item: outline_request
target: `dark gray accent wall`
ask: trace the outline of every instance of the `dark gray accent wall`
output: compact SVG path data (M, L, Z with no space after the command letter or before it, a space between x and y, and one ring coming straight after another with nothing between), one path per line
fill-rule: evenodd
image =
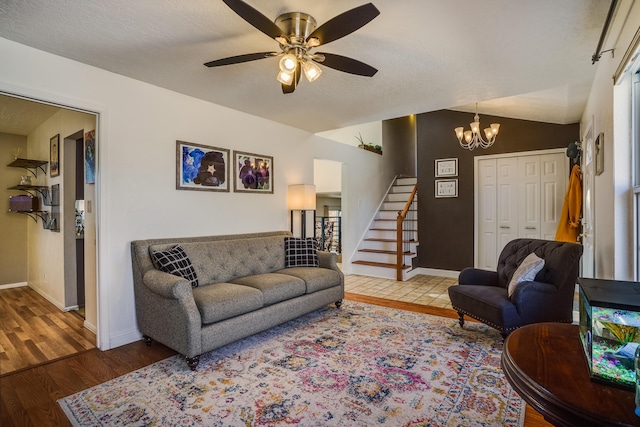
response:
M398 176L417 176L416 165L416 124L415 115L382 121L383 154L387 163L395 171Z
M474 264L474 156L518 152L567 147L569 143L579 141L579 124L561 125L485 115L480 114L481 128L486 128L491 123L498 122L501 126L495 144L489 148L470 151L461 147L454 133L454 128L461 126L468 130L475 114L444 110L420 114L416 116L418 173L418 213L419 249L413 266L458 271ZM458 158L458 198L435 198L435 159Z

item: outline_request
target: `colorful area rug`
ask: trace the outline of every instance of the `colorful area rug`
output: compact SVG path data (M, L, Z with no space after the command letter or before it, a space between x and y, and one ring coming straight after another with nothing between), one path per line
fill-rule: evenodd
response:
M60 400L60 405L74 426L280 426L289 425L312 426L523 426L525 404L506 382L500 367L502 340L496 330L469 321L462 330L455 320L347 301L341 309L327 307L272 329L203 355L196 372L190 371L182 357L175 356Z

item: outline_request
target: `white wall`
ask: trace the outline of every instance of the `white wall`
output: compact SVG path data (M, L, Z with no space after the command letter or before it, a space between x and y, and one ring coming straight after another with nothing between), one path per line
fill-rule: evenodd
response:
M356 137L360 135L366 144L378 145L383 146L382 141L382 121L377 121L328 131L321 132L316 134L317 136L350 145L357 146L361 143L359 141Z
M581 135L592 121L594 139L599 133L604 132L604 172L595 178L595 245L596 277L606 279L633 280L633 257L634 251L631 241L633 227L631 203L631 167L629 85L628 81L614 87L612 81L612 77L640 25L640 3L624 1L619 4L610 33L604 45L604 49L614 48L614 56L609 52L603 54L597 65L597 70L586 108L581 121Z
M357 247L368 228L395 176L392 167L383 161L384 156L355 147L316 136L313 140L313 156L317 159L322 159L342 162L342 267L346 274L352 273L350 263L354 258Z
M314 159L314 183L316 186L316 193L340 193L342 185L342 166L341 162L334 161L330 160Z
M290 183L313 182L313 136L308 133L186 96L40 51L0 38L0 90L99 112L97 131L97 212L99 316L98 346L107 349L137 340L139 335L136 325L130 254L130 240L145 238L250 232L288 229L288 214L286 206L287 187ZM179 191L175 190L176 140L181 140L273 156L274 194L255 194Z

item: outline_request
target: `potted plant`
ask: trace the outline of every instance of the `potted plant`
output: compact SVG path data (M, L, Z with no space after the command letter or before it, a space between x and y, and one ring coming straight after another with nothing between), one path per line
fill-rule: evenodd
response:
M379 145L374 145L369 143L365 143L360 133L359 134L359 135L354 137L361 143L357 146L368 151L374 152L381 155L382 153L382 147Z

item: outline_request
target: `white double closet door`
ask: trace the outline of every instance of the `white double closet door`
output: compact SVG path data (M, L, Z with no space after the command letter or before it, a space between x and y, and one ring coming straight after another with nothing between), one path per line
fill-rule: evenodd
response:
M564 149L559 149L491 156L476 156L475 164L475 266L479 268L495 270L499 255L506 244L515 238L534 238L550 240L554 239L567 187L569 162Z

